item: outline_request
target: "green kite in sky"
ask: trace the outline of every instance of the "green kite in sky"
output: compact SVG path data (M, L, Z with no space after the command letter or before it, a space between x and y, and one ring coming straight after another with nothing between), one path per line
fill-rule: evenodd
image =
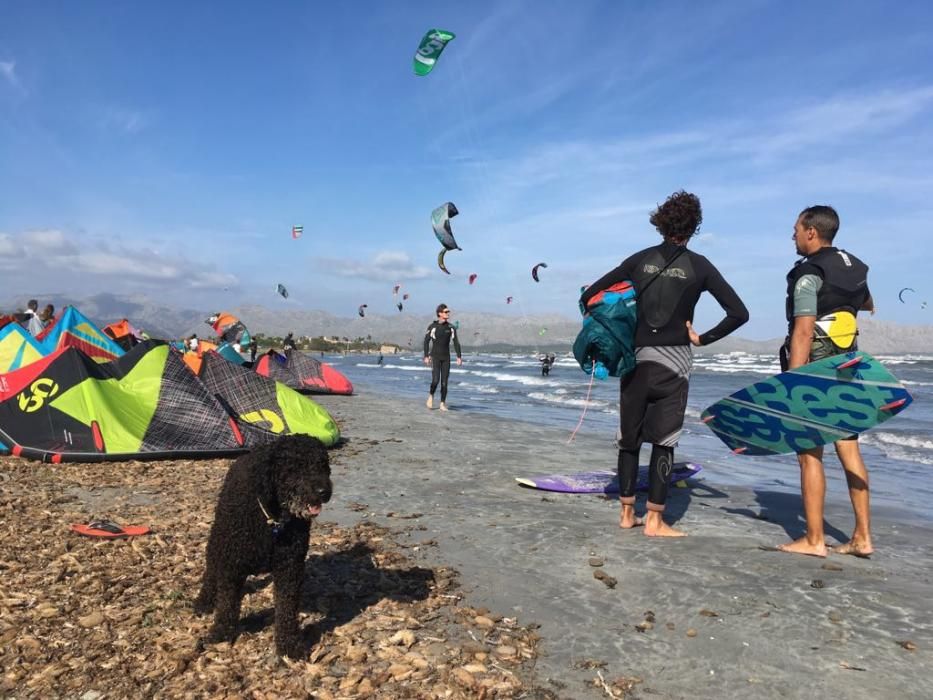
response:
M414 56L413 65L415 74L419 76L427 76L433 69L435 64L448 42L456 38L454 33L443 30L431 29L424 36Z

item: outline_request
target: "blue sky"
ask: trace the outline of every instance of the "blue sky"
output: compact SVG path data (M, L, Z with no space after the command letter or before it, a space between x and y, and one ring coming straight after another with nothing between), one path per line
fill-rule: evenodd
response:
M630 254L661 240L648 221L650 211L676 189L692 190L702 199L705 221L691 247L710 258L745 299L753 319L738 335L759 339L782 334L784 276L795 259L790 232L799 209L818 202L836 206L843 220L837 243L867 261L880 320L930 324L933 296L933 7L926 2L694 2L574 1L279 3L87 2L5 3L0 28L0 297L96 293L139 294L198 309L258 303L275 308L318 308L349 317L364 302L372 313L393 313L392 286L398 281L411 296L405 311L426 314L441 300L458 310L510 314L554 313L575 317L578 291ZM447 200L461 209L452 226L463 251L446 255L450 278L439 271L429 212ZM429 77L415 77L411 59L423 34L433 26L457 33ZM702 331L718 319L718 307L708 298L697 316ZM529 269L540 260L549 264L536 285ZM901 305L896 292L905 285L917 290ZM292 294L286 302L273 292L280 281ZM289 237L294 224L305 226L301 240Z

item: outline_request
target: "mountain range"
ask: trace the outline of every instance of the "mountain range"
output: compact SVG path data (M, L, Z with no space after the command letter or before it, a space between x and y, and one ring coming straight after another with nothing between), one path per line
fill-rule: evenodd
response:
M320 310L272 309L257 305L247 305L225 309L241 318L251 332L281 337L292 331L297 336L371 337L374 341L409 347L419 347L425 331L433 316L402 313L389 315L369 314L364 317L339 317ZM97 324L104 325L125 317L154 337L180 338L196 334L208 338L213 332L203 321L217 309L179 308L165 305L144 296L121 296L108 293L101 293L89 297L75 298L60 294L40 295L40 308L51 298L59 310L66 305L74 305ZM462 346L475 349L532 348L539 350L567 351L580 329L580 321L557 315L539 315L520 317L465 312L454 314L459 322ZM933 325L903 325L862 316L859 322L859 347L874 354L933 353ZM776 353L783 338L762 341L729 337L711 346L699 349L700 353L721 353L741 351L761 354ZM0 309L23 309L27 300L16 298L4 303Z

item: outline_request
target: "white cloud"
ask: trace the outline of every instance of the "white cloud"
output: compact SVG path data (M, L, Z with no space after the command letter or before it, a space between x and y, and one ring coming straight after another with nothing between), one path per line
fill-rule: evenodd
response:
M221 289L238 285L238 279L232 274L215 270L212 266L160 254L150 249L125 245L114 246L106 240L83 233L80 237L66 231L51 229L27 231L15 234L0 234L0 268L10 272L3 277L6 283L23 288L34 288L37 284L48 285L50 280L83 292L93 292L112 287L117 280L123 290L143 289L150 291L159 291L169 282L173 291ZM48 270L53 277L36 277L36 270Z
M380 251L368 261L363 260L336 258L325 258L317 261L320 268L344 277L355 277L375 281L395 281L421 279L427 278L431 273L428 268L416 265L407 253L391 251Z

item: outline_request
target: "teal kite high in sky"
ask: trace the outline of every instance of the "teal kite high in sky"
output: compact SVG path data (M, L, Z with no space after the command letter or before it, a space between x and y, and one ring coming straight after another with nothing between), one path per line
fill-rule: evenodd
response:
M435 64L448 42L455 38L455 33L431 28L424 36L414 56L413 67L416 75L425 76L433 70Z

